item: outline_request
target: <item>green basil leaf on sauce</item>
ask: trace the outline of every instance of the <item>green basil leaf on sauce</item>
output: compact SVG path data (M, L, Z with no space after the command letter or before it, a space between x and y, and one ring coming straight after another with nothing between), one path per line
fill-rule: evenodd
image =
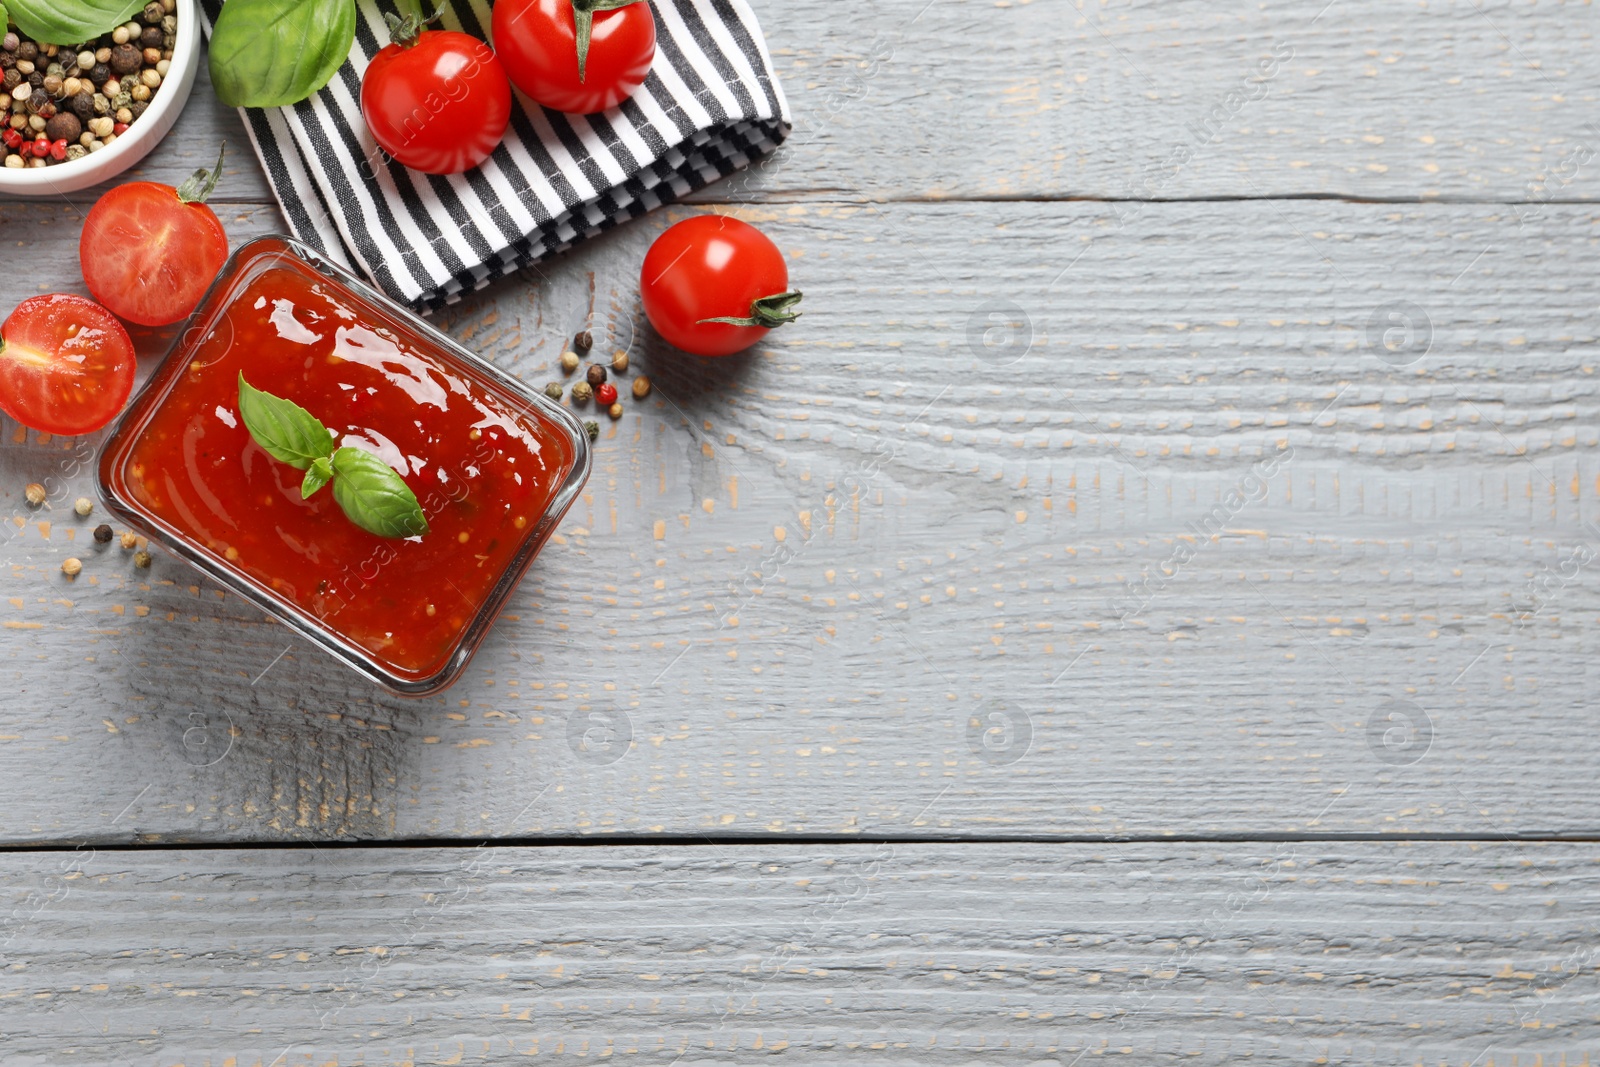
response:
M307 98L325 86L349 56L356 34L356 5L354 0L227 0L217 18L210 43L209 64L216 95L226 105L236 107L268 107L292 105Z
M380 537L404 538L426 534L429 528L416 497L397 472L379 457L371 452L347 446L337 450L332 457L332 466L335 476L332 486L334 497L350 520L363 529Z
M334 478L334 472L330 460L326 457L315 459L308 470L301 486L302 500L308 499Z
M321 422L298 405L250 386L241 372L239 376L239 402L241 418L254 440L274 458L301 470L308 470L317 459L325 459L334 453L330 433Z
M84 43L112 30L117 26L127 22L144 7L144 0L6 0L6 11L22 33L38 42L61 45Z

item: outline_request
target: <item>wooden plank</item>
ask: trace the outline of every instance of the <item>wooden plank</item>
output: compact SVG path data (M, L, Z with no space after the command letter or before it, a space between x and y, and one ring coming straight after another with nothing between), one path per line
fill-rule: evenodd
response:
M1375 0L1224 10L1203 1L1073 4L1060 0L984 7L980 17L958 0L900 0L876 5L872 20L845 18L829 0L790 0L755 5L798 124L791 146L760 170L706 190L699 200L740 202L776 197L899 199L1108 197L1138 200L1321 194L1370 198L1462 197L1536 202L1600 198L1600 56L1589 6L1452 3L1404 6ZM216 103L203 73L181 126L135 175L175 183L214 159L218 139L247 144L237 113ZM240 155L218 194L222 199L267 202L264 176Z
M67 853L0 856L10 917L0 941L7 965L0 991L8 1067L128 1061L169 1067L474 1064L510 1061L746 1064L781 1055L810 1063L1053 1064L1116 1054L1140 1064L1324 1063L1489 1065L1586 1063L1600 1040L1593 916L1600 903L1600 872L1594 845L1300 844L1265 845L745 847Z
M1121 222L1099 204L792 205L749 212L788 251L811 311L752 357L701 363L668 352L641 326L633 362L659 389L603 434L591 484L460 687L431 702L386 698L171 559L138 573L118 551L96 556L63 505L90 483L66 476L50 515L28 513L20 490L71 457L74 444L8 431L0 471L7 522L0 746L0 840L226 840L632 834L1110 835L1281 832L1508 834L1597 832L1588 771L1600 757L1590 717L1597 657L1595 308L1600 302L1600 224L1592 207L1558 206L1520 224L1503 206L1256 203L1152 205ZM488 358L537 384L589 310L591 271L599 326L632 321L638 261L669 211L444 315L445 327ZM1032 321L1031 349L985 348L981 307L1012 299ZM62 206L18 253L31 262L68 262L75 233ZM1424 310L1410 352L1382 310L1407 302ZM232 223L236 241L272 222L247 211ZM72 585L57 570L72 553L89 561Z

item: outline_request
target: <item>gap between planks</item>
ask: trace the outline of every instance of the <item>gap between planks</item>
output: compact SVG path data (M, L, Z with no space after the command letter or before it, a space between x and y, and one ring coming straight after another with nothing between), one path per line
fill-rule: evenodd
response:
M1189 845L1329 843L1364 843L1563 844L1600 843L1600 835L1529 832L1500 834L1436 833L1359 834L1331 833L1250 833L1199 835L1009 835L975 838L922 835L889 836L845 835L816 835L775 838L770 836L646 835L543 836L507 838L446 837L402 839L224 842L89 842L0 844L0 855L55 854L73 852L87 846L106 853L193 852L232 850L264 852L399 849L438 850L487 847L536 849L652 847L668 848L809 846L928 845L960 847L1016 845L1072 847L1086 845L1156 844Z

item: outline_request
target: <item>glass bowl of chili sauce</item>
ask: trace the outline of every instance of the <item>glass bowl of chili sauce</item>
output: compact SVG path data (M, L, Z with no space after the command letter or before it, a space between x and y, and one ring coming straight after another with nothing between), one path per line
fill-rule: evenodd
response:
M588 478L591 460L587 434L571 413L475 355L313 250L286 237L270 236L248 243L232 256L172 349L116 425L102 452L98 470L100 493L116 516L379 684L401 694L422 696L444 689L459 677L527 569ZM275 459L253 439L239 412L240 373L252 386L300 405L333 433L333 444L372 451L397 472L418 499L429 532L406 538L382 538L353 524L326 488L302 500L303 471Z

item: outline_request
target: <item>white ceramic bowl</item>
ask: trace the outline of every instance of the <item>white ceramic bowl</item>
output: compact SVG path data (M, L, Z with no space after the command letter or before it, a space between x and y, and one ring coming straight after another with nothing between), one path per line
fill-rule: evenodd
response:
M173 127L191 92L200 60L200 16L198 0L177 0L178 24L169 74L144 114L109 147L76 160L39 168L0 168L0 197L51 197L76 192L111 179L143 159Z

